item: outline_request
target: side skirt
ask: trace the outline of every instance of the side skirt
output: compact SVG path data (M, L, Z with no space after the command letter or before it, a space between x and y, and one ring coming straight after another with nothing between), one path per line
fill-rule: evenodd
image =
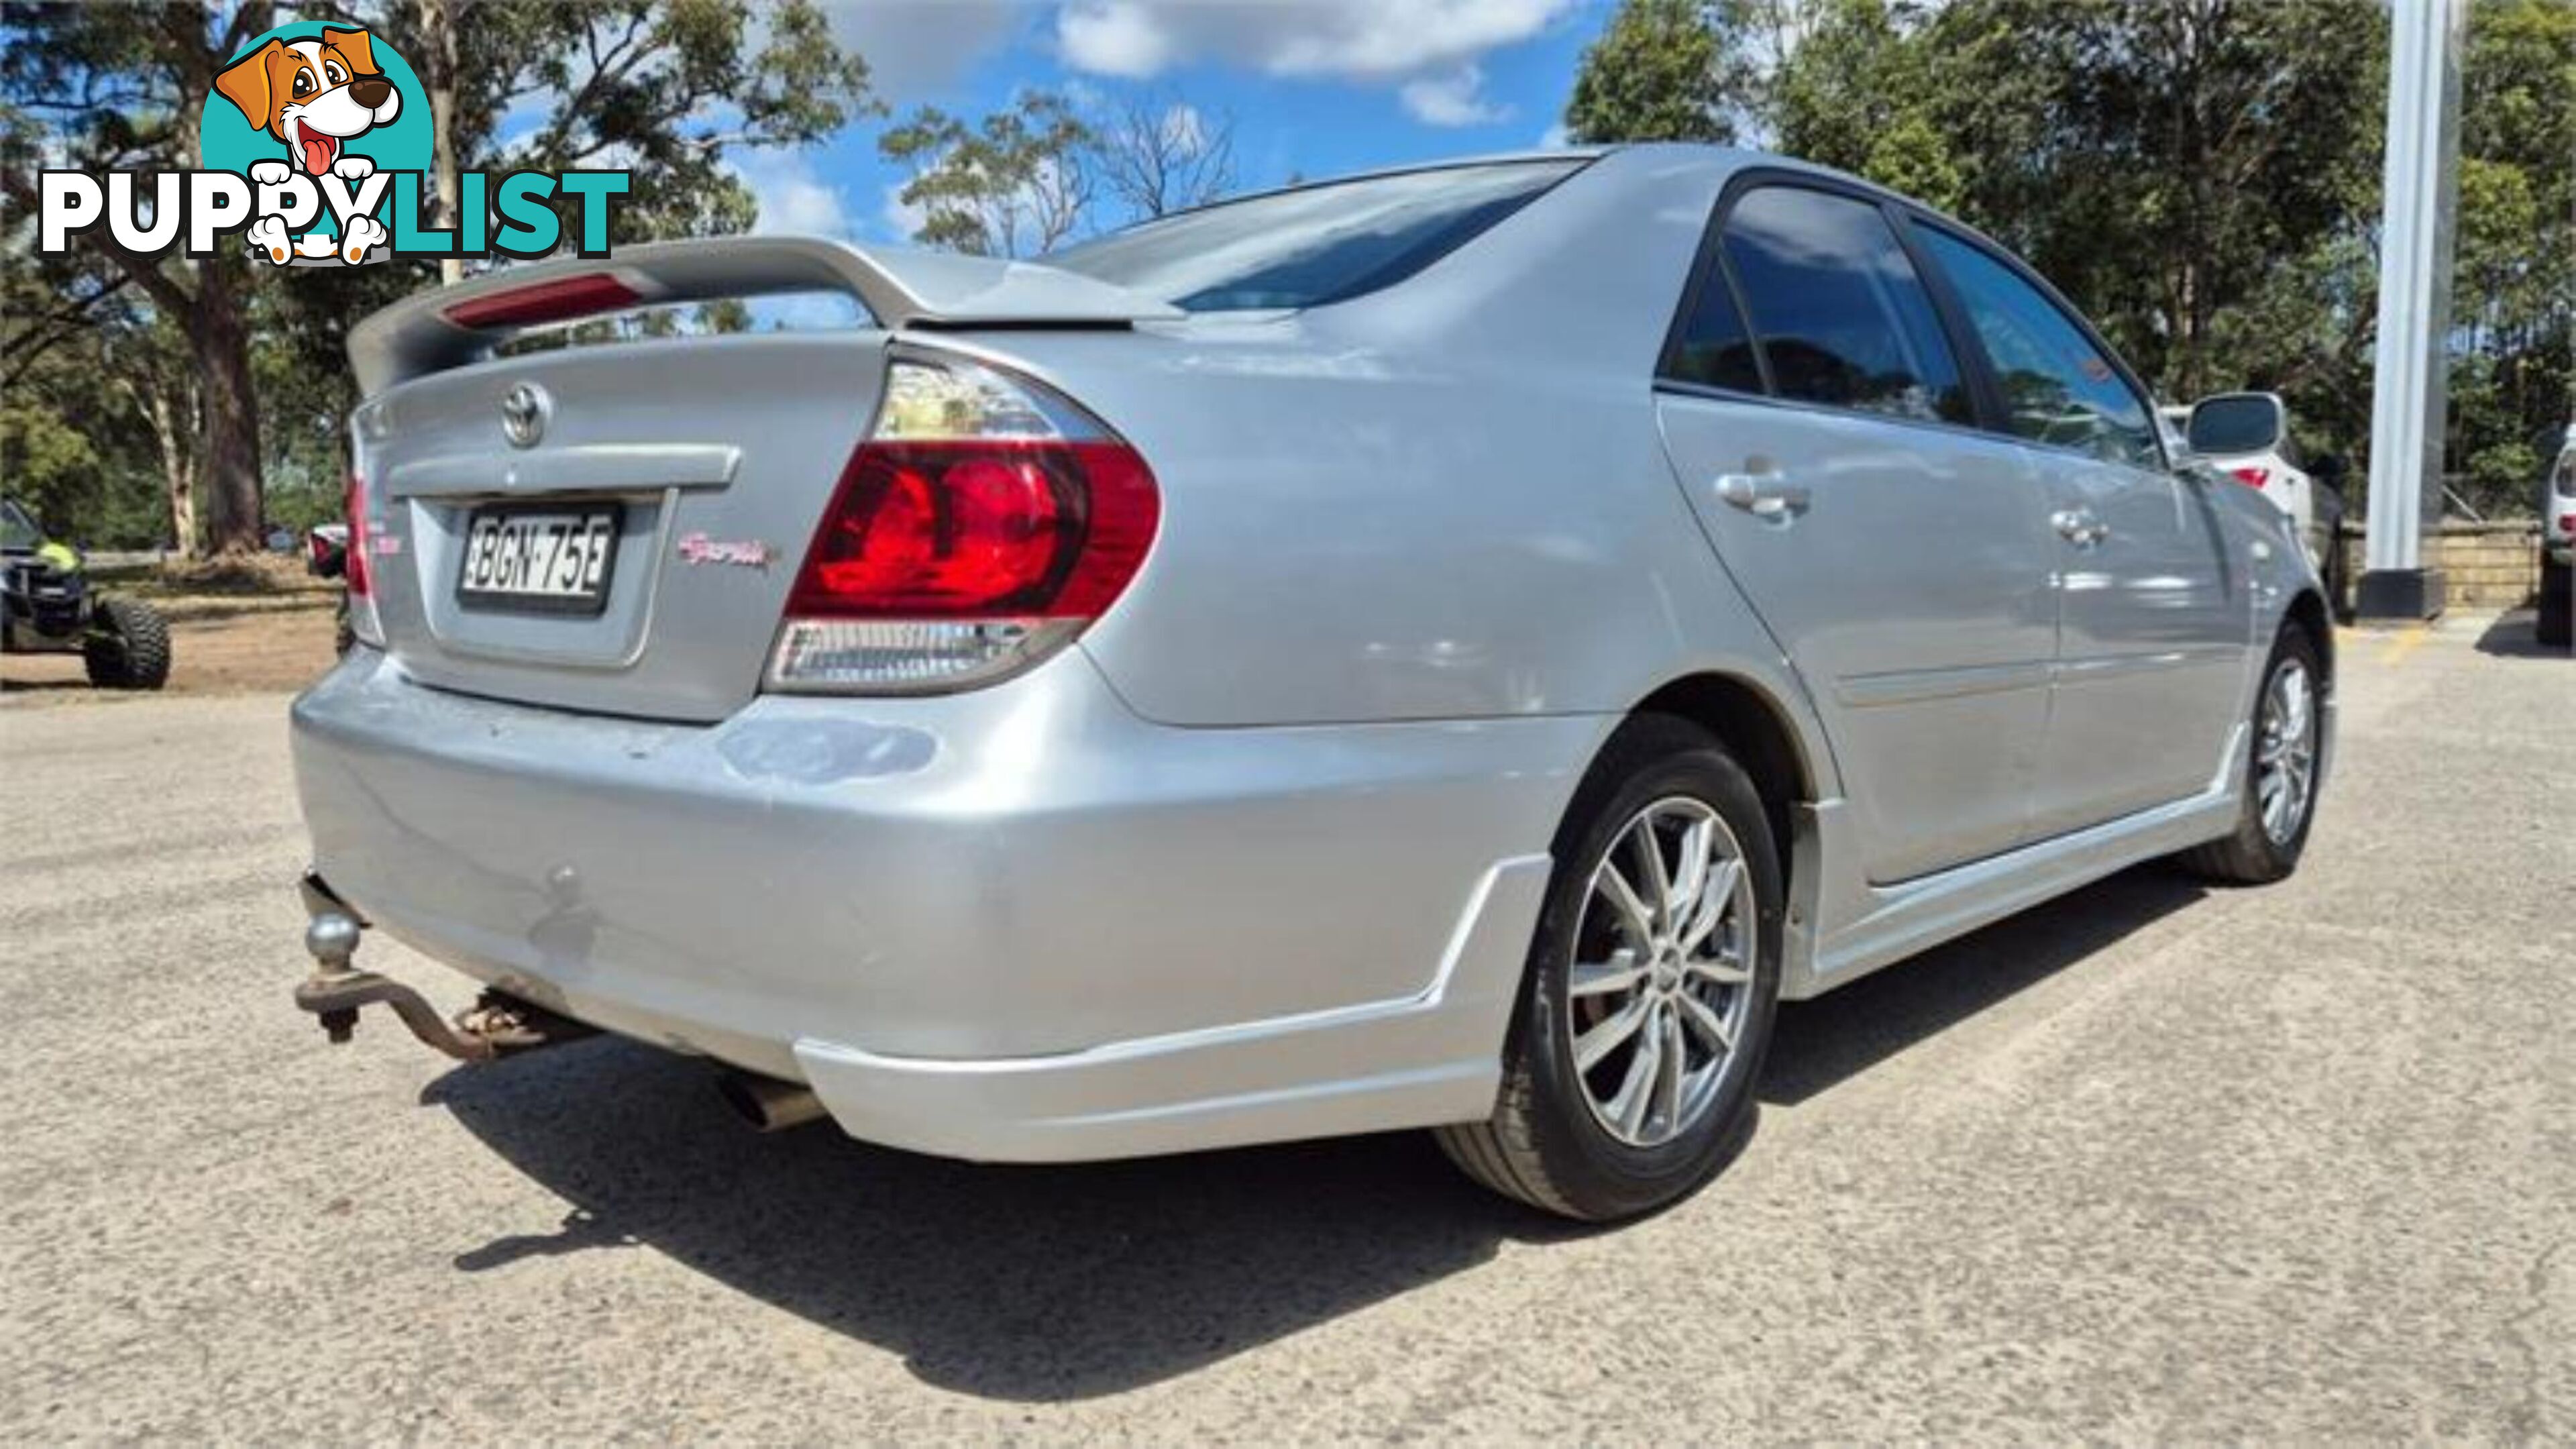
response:
M2209 788L2199 794L1909 881L1885 886L1837 883L1830 864L1861 859L1848 806L1838 799L1802 807L1798 833L1798 875L1817 887L1795 906L1782 986L1783 999L1805 999L2142 861L2173 853L2226 834L2236 823L2245 727L2241 724L2229 735L2225 766Z

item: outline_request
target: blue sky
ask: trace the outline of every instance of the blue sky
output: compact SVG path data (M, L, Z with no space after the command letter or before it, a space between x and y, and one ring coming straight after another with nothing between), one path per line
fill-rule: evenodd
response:
M1027 88L1054 89L1096 106L1138 95L1233 119L1239 189L1420 159L1538 146L1551 142L1580 52L1604 23L1611 0L829 0L834 32L869 58L881 96L900 114L926 102L972 118L1003 107ZM763 230L822 232L865 241L900 241L904 222L891 201L904 176L879 158L875 144L885 120L857 121L827 144L793 153L744 153L738 165L763 202Z

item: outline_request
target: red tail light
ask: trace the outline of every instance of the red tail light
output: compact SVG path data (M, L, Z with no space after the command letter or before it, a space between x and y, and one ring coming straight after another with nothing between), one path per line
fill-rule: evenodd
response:
M1159 498L1142 460L1124 442L1011 440L864 443L855 454L790 596L789 612L800 616L850 618L1090 618L1114 601L1141 562L1158 520Z
M382 648L384 639L372 589L378 542L371 527L368 492L364 479L362 452L359 465L348 474L345 487L347 534L343 550L343 571L346 594L346 619L353 639Z
M2248 466L2230 470L2233 477L2242 484L2258 489L2266 487L2269 481L2269 472L2260 466Z
M347 528L343 567L346 590L354 598L367 598L371 594L368 567L368 536L366 530L366 501L364 483L359 474L353 471L347 477L344 494L344 505Z
M774 689L836 692L912 692L959 688L1015 673L1058 649L1115 602L1141 566L1159 523L1159 491L1137 450L1069 402L1033 383L973 363L902 358L891 364L877 425L849 461L798 572L766 681Z

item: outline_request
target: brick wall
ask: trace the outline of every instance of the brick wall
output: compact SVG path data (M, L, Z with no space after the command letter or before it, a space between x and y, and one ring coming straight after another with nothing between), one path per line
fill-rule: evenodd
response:
M2449 521L2424 540L2424 564L2445 571L2448 608L2485 611L2514 608L2529 602L2538 587L2538 523L2531 521L2476 523ZM2347 578L2358 579L2366 566L2360 529L2348 525L2344 537Z

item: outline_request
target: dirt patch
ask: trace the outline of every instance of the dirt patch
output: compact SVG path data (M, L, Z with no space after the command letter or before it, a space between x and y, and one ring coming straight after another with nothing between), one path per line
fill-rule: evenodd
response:
M251 554L227 554L204 560L169 560L152 569L136 571L134 579L144 592L156 590L172 594L285 595L336 590L338 583L313 576L299 555Z
M155 601L170 617L174 664L165 693L220 694L301 688L334 661L334 598L326 592L281 599L211 601L176 599ZM11 707L149 697L91 689L78 654L11 654L0 657L0 690Z

